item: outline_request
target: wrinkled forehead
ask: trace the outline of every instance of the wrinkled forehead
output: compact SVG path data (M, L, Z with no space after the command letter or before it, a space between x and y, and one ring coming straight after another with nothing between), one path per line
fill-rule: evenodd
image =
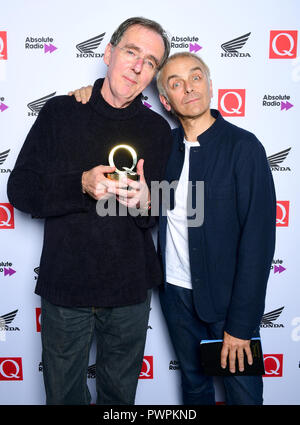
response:
M207 71L204 64L201 61L191 57L178 57L168 61L168 63L164 66L162 71L163 77L164 82L167 82L170 78L175 77L185 77L197 71L202 73L205 76L207 76Z

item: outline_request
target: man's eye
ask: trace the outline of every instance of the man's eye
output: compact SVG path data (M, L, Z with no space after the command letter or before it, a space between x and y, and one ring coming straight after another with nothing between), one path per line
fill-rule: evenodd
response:
M135 57L136 56L135 52L129 49L126 50L126 54L128 54L130 56Z
M151 60L145 60L145 65L151 69L154 69L155 67L154 61L153 63Z
M174 90L175 89L179 87L180 87L180 82L174 82L173 85Z

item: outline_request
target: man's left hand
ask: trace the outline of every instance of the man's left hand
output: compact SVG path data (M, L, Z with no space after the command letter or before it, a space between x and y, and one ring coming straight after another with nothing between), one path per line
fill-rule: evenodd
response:
M246 353L248 364L252 365L253 361L250 345L250 340L245 340L237 338L232 336L226 332L224 332L223 346L221 352L221 367L226 369L227 363L227 358L229 362L229 369L231 373L235 373L236 369L236 359L238 359L238 367L240 372L244 372L244 352Z

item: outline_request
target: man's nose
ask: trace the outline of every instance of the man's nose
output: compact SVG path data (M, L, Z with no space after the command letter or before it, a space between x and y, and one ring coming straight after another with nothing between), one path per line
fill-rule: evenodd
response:
M185 92L188 93L192 92L193 90L193 89L192 85L188 82L186 82L184 86L185 88Z
M137 58L137 59L133 65L133 67L132 67L135 73L140 73L142 70L144 62L143 58Z

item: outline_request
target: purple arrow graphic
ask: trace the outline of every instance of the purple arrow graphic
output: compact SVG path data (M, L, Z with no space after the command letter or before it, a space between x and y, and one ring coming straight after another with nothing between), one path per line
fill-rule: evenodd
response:
M143 103L147 108L151 108L153 106L148 103L144 101Z
M293 105L287 101L288 102L281 102L281 110L285 109L287 110L294 106L295 105Z
M282 266L281 265L277 266L275 264L274 269L274 273L280 272L278 273L280 273L284 271L285 270L287 269Z
M51 44L47 45L46 43L44 46L44 53L50 52L51 53L57 49L58 48Z
M190 42L189 51L192 52L194 51L195 53L201 49L202 49L202 47L196 43L193 44L191 43Z
M8 108L8 106L3 103L1 103L0 106L0 111L2 112Z
M17 272L11 268L4 268L4 276L8 276L7 275L11 276L13 274Z

